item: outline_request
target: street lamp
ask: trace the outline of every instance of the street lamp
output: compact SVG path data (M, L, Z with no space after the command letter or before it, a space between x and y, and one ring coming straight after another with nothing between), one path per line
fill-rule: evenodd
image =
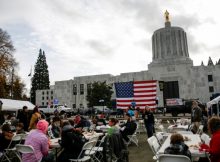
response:
M100 99L99 102L103 104L103 116L104 114L104 99Z

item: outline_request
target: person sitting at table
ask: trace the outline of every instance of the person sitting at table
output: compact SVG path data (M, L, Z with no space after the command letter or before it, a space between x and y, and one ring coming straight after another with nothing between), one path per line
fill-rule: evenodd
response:
M60 144L63 149L63 150L59 156L58 159L58 161L63 162L69 162L69 159L73 159L77 158L82 149L83 146L86 141L86 140L82 134L81 132L74 130L74 127L69 124L71 123L67 122L64 122L64 125L62 129L61 139Z
M95 116L92 121L92 123L96 125L97 126L99 126L106 125L106 121L102 118L100 118L97 116Z
M123 126L122 124L120 131L124 140L127 142L129 141L129 138L126 136L131 135L136 131L137 125L131 118L131 116L128 112L125 116L125 118L127 121Z
M16 134L24 134L25 133L24 128L24 124L20 122L16 125Z
M209 147L204 150L210 154L210 158L211 162L220 162L220 139L219 141L220 137L220 118L218 117L213 117L208 120L208 129L211 135L212 135L209 146L206 145L206 147ZM198 160L201 161L203 160Z
M189 147L184 143L184 139L182 135L178 133L175 133L171 135L170 140L170 146L167 147L164 152L166 154L184 155L190 158L191 160L191 154L189 150Z
M116 125L118 121L114 118L110 118L109 123L110 128L108 128L107 133L107 134L111 136L112 134L119 133L119 129Z
M84 119L83 121L80 115L77 115L74 120L74 124L76 124L74 126L75 130L80 131L78 132L82 132L82 130L85 126L86 128L86 125L84 121Z
M9 145L13 136L14 136L13 132L11 130L10 124L4 124L1 129L2 131L2 133L0 133L0 157L1 157L3 152Z
M52 162L54 158L54 156L51 152L49 155L49 140L47 136L46 135L48 127L48 122L45 120L39 120L36 126L37 129L32 130L27 136L25 141L25 145L31 145L34 149L34 154L22 154L22 161L25 162L38 162L40 159L41 161L42 162Z
M48 127L51 127L51 133L53 134L51 134L53 138L57 138L61 137L61 123L62 125L61 120L59 117L55 116L56 117L53 117L51 126Z

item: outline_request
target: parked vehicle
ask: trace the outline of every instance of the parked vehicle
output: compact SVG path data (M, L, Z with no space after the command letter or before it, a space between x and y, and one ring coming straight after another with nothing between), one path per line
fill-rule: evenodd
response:
M57 112L61 114L68 113L66 114L71 114L73 113L73 109L71 108L66 107L63 105L53 105L49 107L47 106L41 106L39 107L39 111L44 114L54 114L55 111L59 111Z
M201 108L204 108L205 106L205 105L201 103L198 99L185 99L177 98L174 98L170 99L166 99L166 113L171 113L173 117L179 116L177 115L180 113L191 113L192 101L194 101L194 100L198 102L198 106Z

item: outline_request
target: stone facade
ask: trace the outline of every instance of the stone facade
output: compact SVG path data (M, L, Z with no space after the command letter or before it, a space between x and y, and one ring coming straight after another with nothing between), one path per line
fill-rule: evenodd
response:
M86 99L87 93L87 89L90 84L96 81L106 81L107 84L112 85L114 90L114 82L120 82L148 80L153 80L164 81L164 83L175 82L178 89L173 88L173 90L171 86L171 91L175 90L179 98L190 99L198 99L202 102L208 102L212 93L220 92L220 64L216 65L206 66L203 65L199 66L193 66L193 61L190 59L188 49L186 32L180 27L172 27L170 22L165 22L165 27L155 31L152 37L152 48L153 58L152 62L148 66L148 70L144 71L137 72L123 73L119 75L115 76L109 74L75 77L71 80L63 81L56 81L53 89L54 91L54 98L57 98L60 102L60 104L66 104L70 107L77 108L83 107L87 107L87 103ZM159 106L164 106L164 96L165 92L160 90L158 85L157 91L157 95L159 98ZM42 101L42 92L48 90L39 90L35 93L37 94L36 104L41 105ZM115 91L111 98L115 100ZM170 94L167 91L165 95Z

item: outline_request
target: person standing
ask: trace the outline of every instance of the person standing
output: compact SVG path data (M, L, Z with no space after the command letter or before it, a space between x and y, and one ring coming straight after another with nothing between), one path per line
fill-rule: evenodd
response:
M148 138L152 136L153 136L154 130L154 116L149 107L150 106L146 106L145 109L144 113L142 114L142 118L144 121L145 127L147 131Z
M35 107L33 110L33 114L32 114L29 126L28 130L31 131L29 130L36 129L36 126L38 122L41 118L41 115L38 109L38 107Z
M22 122L24 126L23 129L24 127L24 131L28 131L29 124L30 120L28 111L28 107L27 106L23 106L23 110L22 111L18 113L17 118L21 124Z
M200 107L199 108L198 103L197 101L193 101L192 104L192 109L191 118L191 122L193 126L192 130L194 134L195 133L198 131L200 124L200 123L202 119L202 111Z
M0 126L5 122L4 113L2 111L2 107L3 103L0 99Z

